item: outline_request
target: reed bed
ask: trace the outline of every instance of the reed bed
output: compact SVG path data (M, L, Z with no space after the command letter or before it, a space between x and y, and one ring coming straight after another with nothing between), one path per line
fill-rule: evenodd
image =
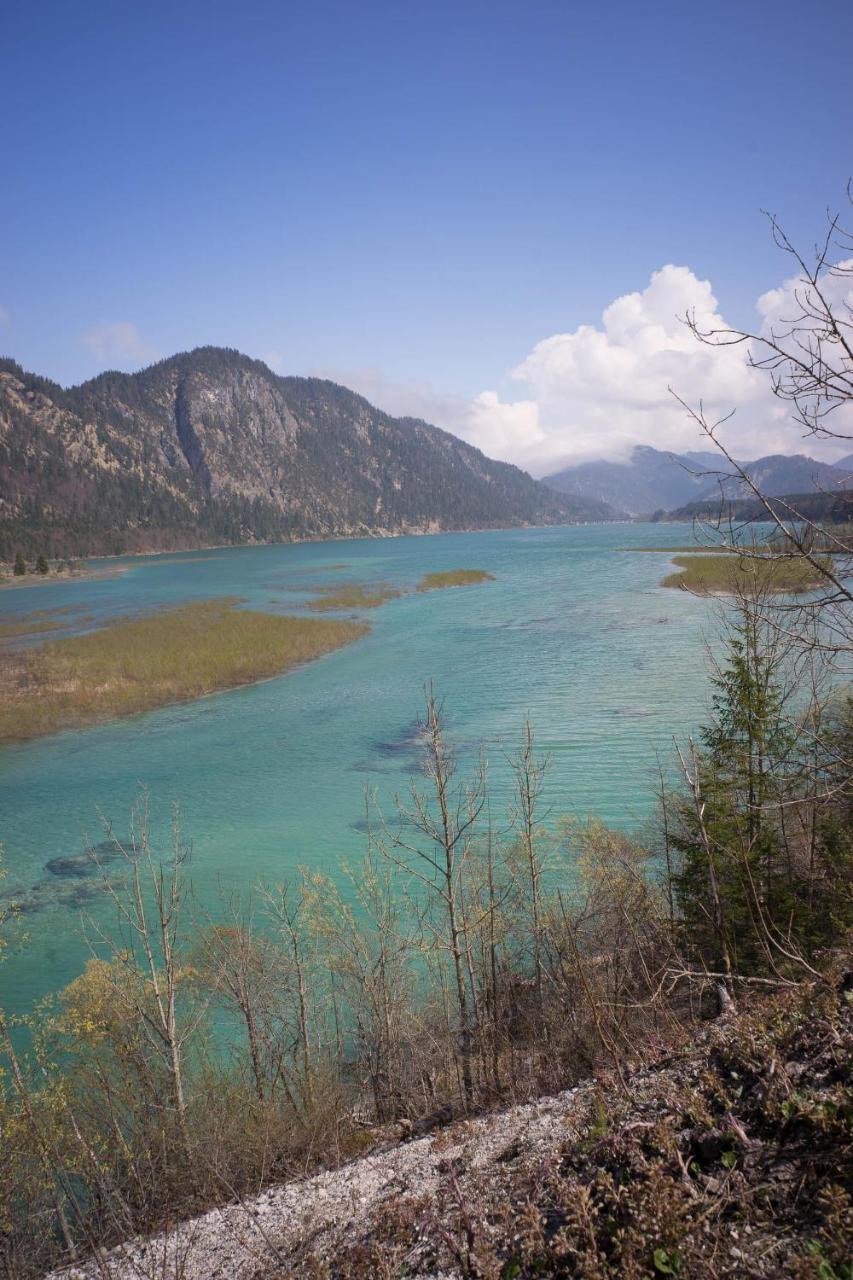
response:
M776 555L771 558L751 555L736 555L731 552L679 555L672 557L679 570L665 577L661 586L691 591L698 594L737 593L760 585L763 590L786 594L795 594L809 591L820 585L820 576L809 562L801 558Z
M436 572L425 574L417 588L418 592L477 584L488 581L494 581L494 576L483 569L459 569L454 571Z
M235 608L238 598L221 598L168 609L151 616L115 623L90 634L53 640L29 652L11 655L0 681L0 743L23 740L141 712L275 676L354 641L367 632L367 625L350 621L279 616Z
M61 629L62 624L51 619L29 620L25 618L12 623L0 623L0 640L43 633Z
M315 611L331 611L349 609L377 608L392 599L398 598L403 594L400 590L380 584L367 587L361 584L333 584L317 588L318 598L308 603L308 608Z

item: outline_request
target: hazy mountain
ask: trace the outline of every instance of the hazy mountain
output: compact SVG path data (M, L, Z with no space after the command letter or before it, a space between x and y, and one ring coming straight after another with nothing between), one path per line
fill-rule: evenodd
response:
M572 496L597 499L623 509L633 516L680 508L691 502L713 501L723 495L727 501L749 495L749 487L733 470L722 455L709 451L694 451L679 455L665 452L646 446L636 446L628 462L591 462L569 467L544 479L546 484ZM849 478L839 464L833 466L800 454L769 456L741 464L765 494L776 496L822 490L837 490L846 486Z
M649 514L658 510L668 510L701 495L708 483L707 470L712 466L718 471L726 467L725 461L716 455L699 453L680 455L664 452L648 446L636 446L629 461L622 463L605 461L585 463L569 467L545 478L544 482L553 488L575 497L603 501L632 515Z
M853 472L853 453L851 453L838 460L833 464L836 468L847 471Z
M848 487L853 480L853 476L838 466L821 462L802 454L790 455L771 455L743 464L743 469L765 496L781 496L787 494L805 494L813 492L832 492ZM699 500L712 500L722 495L727 499L750 497L751 489L738 475L721 481L712 479L698 496Z
M53 554L84 554L318 536L377 534L600 520L616 514L600 500L562 496L510 464L490 460L477 449L420 420L391 418L351 391L325 380L275 376L266 366L235 351L209 347L177 355L136 374L107 373L70 390L26 372L10 360L0 361L0 557L8 559L16 549Z

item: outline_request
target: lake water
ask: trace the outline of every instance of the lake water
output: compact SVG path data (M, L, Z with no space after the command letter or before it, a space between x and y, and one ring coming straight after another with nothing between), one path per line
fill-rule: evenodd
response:
M552 757L546 799L553 814L598 814L609 823L631 828L653 810L657 752L671 762L673 737L695 729L706 709L708 690L702 636L712 625L711 605L659 585L671 562L668 554L638 554L624 548L684 544L691 538L687 526L612 525L245 548L91 563L92 567L122 570L114 577L6 591L0 600L3 621L36 609L66 608L78 631L119 615L217 595L242 595L252 606L282 613L300 608L319 584L378 581L411 589L425 572L465 567L487 569L496 579L484 585L405 596L367 613L373 631L358 643L281 678L157 712L0 751L0 832L8 875L1 889L26 895L28 944L12 953L0 969L0 1005L17 1012L72 979L88 957L75 896L84 881L48 871L47 864L103 839L98 812L123 836L141 787L147 788L154 828L165 832L175 802L192 847L191 874L198 902L213 910L218 891L283 878L300 863L334 872L342 856L355 861L363 848L364 791L375 789L386 811L418 765L415 732L426 680L445 701L448 727L464 766L486 745L496 809L509 798L504 750L512 749L528 712L540 747ZM106 920L106 905L94 899L86 908Z

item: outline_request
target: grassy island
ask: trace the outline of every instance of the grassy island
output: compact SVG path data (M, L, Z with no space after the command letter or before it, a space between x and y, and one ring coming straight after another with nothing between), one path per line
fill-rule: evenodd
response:
M366 588L360 584L335 584L318 588L319 597L308 604L308 608L315 611L328 611L350 609L377 608L389 600L400 597L402 592L397 589L381 585Z
M168 609L148 617L116 623L89 634L52 640L37 648L6 656L0 681L0 743L24 740L204 696L217 691L275 676L354 641L369 630L364 624L349 621L279 616L235 608L237 598L221 598Z
M673 557L679 572L670 574L663 580L662 585L691 591L701 594L730 593L758 584L766 591L794 594L809 591L819 585L819 576L811 565L803 559L780 556L769 559L758 559L727 552L722 553L678 555Z
M428 573L422 579L417 588L418 592L477 584L487 581L494 581L494 576L482 569L458 569L460 570Z

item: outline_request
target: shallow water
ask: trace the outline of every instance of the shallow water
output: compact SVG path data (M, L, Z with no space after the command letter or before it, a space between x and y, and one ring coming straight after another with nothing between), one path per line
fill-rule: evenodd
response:
M0 968L0 1004L18 1012L79 973L89 952L81 934L81 907L107 921L107 907L75 859L88 840L103 841L99 812L124 836L139 788L147 787L154 828L165 833L173 803L180 806L182 830L192 842L191 875L200 907L215 910L218 892L283 877L299 863L336 873L339 858L358 859L364 843L364 787L374 788L387 811L417 765L416 725L427 680L445 701L448 725L464 767L485 744L496 809L509 799L504 750L511 749L529 712L540 748L552 758L545 796L552 813L597 814L611 823L630 828L652 812L658 754L670 761L673 735L694 729L706 708L707 686L702 636L713 617L708 603L658 585L671 564L667 554L635 554L622 548L689 542L685 526L612 525L247 548L90 563L121 570L114 576L7 591L0 598L2 621L30 612L71 606L74 612L59 616L81 630L116 616L213 595L240 595L256 607L285 613L301 606L318 584L378 581L409 589L428 571L466 567L487 569L496 580L477 586L404 596L366 613L373 632L353 645L279 679L103 726L0 751L0 832L8 874L0 889L19 897L29 941Z

